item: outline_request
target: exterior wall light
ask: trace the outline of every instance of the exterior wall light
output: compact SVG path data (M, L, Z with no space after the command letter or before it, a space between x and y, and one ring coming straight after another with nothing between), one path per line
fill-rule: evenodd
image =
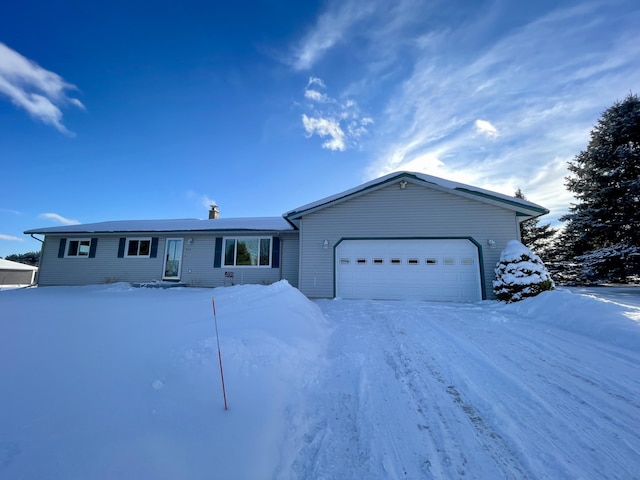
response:
M328 249L329 247L329 242L326 238L323 242L323 247L324 249Z
M402 180L401 182L400 180L399 186L400 184L400 189L406 189L406 187L408 182L404 180Z
M490 239L487 242L490 248L492 248L492 249L496 247L496 242L494 240Z

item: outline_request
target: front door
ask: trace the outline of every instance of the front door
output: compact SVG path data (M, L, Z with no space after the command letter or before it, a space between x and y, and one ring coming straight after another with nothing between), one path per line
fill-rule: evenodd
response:
M163 280L179 280L180 278L183 247L183 238L166 238L165 256Z

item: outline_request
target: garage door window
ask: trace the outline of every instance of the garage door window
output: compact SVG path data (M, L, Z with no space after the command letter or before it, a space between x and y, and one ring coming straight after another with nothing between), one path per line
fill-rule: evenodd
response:
M438 262L436 258L426 258L425 261L426 265L436 265Z

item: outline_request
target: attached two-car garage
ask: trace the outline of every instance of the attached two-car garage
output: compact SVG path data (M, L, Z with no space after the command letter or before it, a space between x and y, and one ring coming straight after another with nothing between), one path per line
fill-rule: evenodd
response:
M481 275L478 246L468 239L343 239L335 248L336 296L347 299L408 299L440 301L474 302L482 299Z

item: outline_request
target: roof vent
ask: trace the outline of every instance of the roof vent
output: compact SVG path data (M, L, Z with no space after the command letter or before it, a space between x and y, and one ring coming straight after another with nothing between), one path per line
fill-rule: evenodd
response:
M210 206L209 215L209 219L218 219L220 215L220 213L217 205L213 204L211 205Z

